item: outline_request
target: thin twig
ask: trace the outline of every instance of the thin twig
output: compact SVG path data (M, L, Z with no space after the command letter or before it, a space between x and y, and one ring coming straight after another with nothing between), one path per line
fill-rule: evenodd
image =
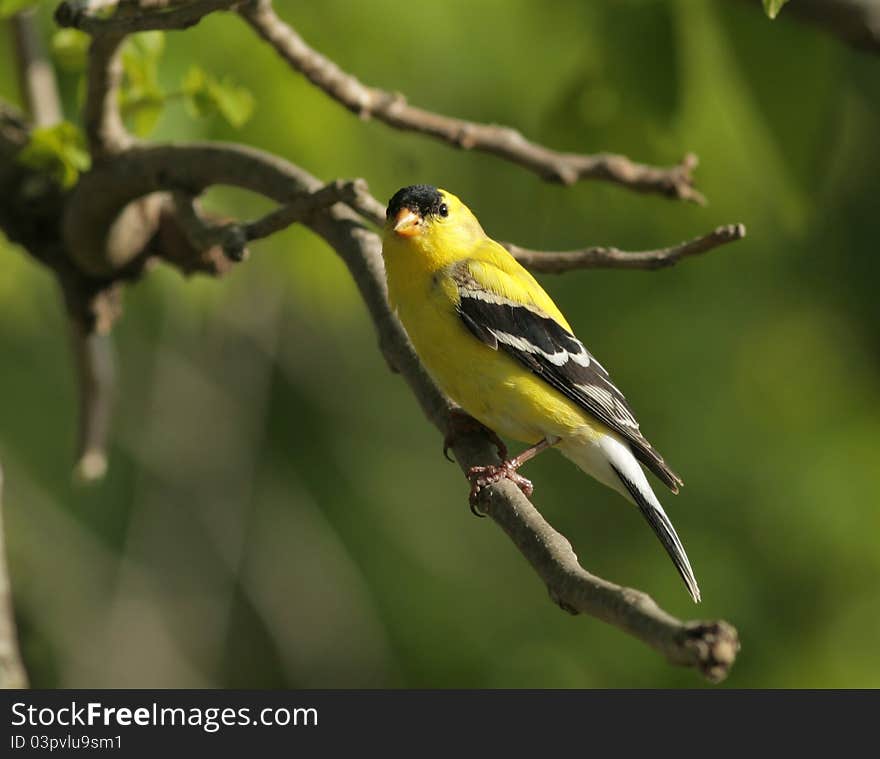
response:
M325 185L317 191L299 196L278 209L257 220L244 226L246 239L250 241L267 237L293 223L304 221L312 214L338 202L345 203L373 222L380 225L384 223L384 208L370 194L364 179L336 180Z
M216 222L206 217L200 207L196 198L183 191L172 192L173 201L181 226L195 250L205 250L217 245L221 246L226 256L235 261L245 260L247 253L246 243L267 237L296 223L306 222L318 211L338 202L346 203L367 213L376 213L371 204L378 202L369 195L365 180L336 180L313 192L299 193L278 208L251 222Z
M630 252L611 247L594 247L569 251L539 251L524 248L511 243L503 243L504 247L524 266L536 272L549 273L561 273L578 269L607 268L652 270L672 266L684 258L704 253L721 246L743 238L747 231L742 223L719 227L705 235L674 246L654 250Z
M239 12L258 34L271 45L297 71L335 100L363 119L374 117L395 128L428 135L458 148L488 152L527 168L546 180L569 185L584 179L598 179L612 182L640 192L655 193L704 205L706 199L693 186L692 173L698 163L696 157L689 153L676 167L660 168L634 162L625 156L607 153L591 155L558 152L526 139L517 131L509 127L465 121L408 105L404 96L365 85L307 44L297 32L276 14L270 0L255 0L241 5Z
M15 621L11 587L6 557L3 511L3 471L0 467L0 689L27 688L28 682L19 647Z
M21 93L34 125L38 127L48 127L60 122L63 117L60 99L54 69L48 58L39 33L36 27L33 9L16 14L13 18L13 23Z
M94 36L89 48L89 59L84 117L86 135L90 151L94 160L119 152L129 145L132 140L124 125L119 109L119 91L123 74L120 49L124 38L122 34L111 33Z
M354 210L362 217L380 228L386 223L386 205L376 199L368 190L365 180L360 179L354 181L351 187L346 189L351 191L340 197L340 201L345 203Z

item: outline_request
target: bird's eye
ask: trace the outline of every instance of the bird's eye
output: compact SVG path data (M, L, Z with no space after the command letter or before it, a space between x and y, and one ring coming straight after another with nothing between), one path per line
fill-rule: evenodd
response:
M448 209L447 205L445 203L441 203L438 210L440 216L443 217L447 217L449 212Z

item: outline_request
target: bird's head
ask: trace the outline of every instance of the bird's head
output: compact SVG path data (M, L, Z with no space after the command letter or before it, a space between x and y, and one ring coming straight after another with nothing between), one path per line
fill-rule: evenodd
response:
M485 234L475 216L459 198L447 191L428 185L415 185L400 189L389 201L384 235L386 247L401 248L422 254L441 266L467 254L470 246L483 238Z

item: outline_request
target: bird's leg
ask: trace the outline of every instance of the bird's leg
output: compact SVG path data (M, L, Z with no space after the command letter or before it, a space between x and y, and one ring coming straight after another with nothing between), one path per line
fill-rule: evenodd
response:
M504 457L502 463L498 465L480 466L471 467L466 475L472 486L469 499L472 512L478 516L484 516L477 507L478 498L482 489L503 479L509 479L517 485L526 497L531 497L534 488L531 481L516 472L520 467L544 450L560 442L558 437L547 437L527 449L513 459L508 460Z
M496 433L462 410L454 407L449 413L447 429L443 445L443 454L449 461L453 461L448 452L449 448L453 446L458 437L478 433L484 434L496 447L500 459L506 460L508 456L507 447Z

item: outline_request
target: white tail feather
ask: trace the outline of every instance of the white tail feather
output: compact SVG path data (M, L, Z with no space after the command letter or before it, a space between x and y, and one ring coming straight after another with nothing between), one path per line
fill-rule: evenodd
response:
M676 567L695 603L700 601L700 591L685 550L672 524L652 489L643 470L627 444L615 434L609 433L587 440L567 440L560 444L560 450L586 472L604 484L616 490L637 506L660 540Z

